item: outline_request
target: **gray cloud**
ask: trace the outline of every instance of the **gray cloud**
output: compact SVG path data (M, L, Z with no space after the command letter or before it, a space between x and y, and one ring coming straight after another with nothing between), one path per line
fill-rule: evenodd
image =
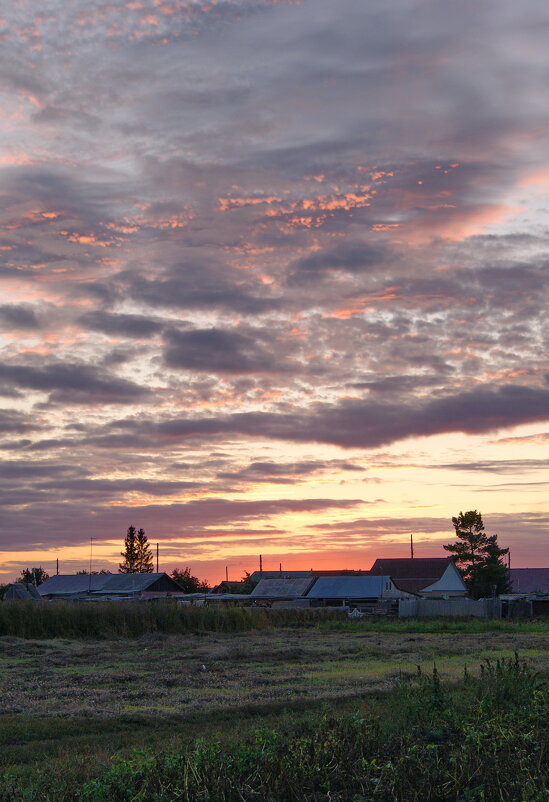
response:
M0 320L7 326L12 328L29 329L39 329L41 325L35 311L31 308L21 305L0 305Z
M242 413L222 418L176 420L159 424L158 429L161 433L176 437L195 437L238 434L269 437L304 442L321 442L347 447L378 447L404 438L458 431L472 433L489 432L521 423L547 420L549 416L549 390L509 385L500 388L482 387L472 391L416 404L390 404L371 401L346 401L335 407L321 407L309 415L299 414L286 415L282 414Z
M170 368L181 368L198 372L239 373L260 373L284 370L283 365L278 362L276 355L267 346L265 335L258 332L256 337L249 333L212 328L208 329L186 331L168 330L166 334L165 362Z
M269 483L291 487L296 497L313 480L330 487L362 480L356 455L340 460L335 449L372 449L411 438L458 432L477 435L547 420L547 125L546 33L549 9L536 0L449 4L396 0L390 4L357 0L228 0L121 5L43 0L39 21L21 4L5 4L0 66L5 124L2 129L0 270L2 334L0 447L14 476L5 492L13 543L31 544L45 527L44 542L74 543L75 509L87 537L124 531L135 500L147 494L159 503L142 509L148 526L168 538L181 525L199 554L199 532L208 559L223 525L266 536L268 516L300 512L285 500L244 507L240 523L235 504ZM490 472L542 481L546 463L533 452L506 451L543 445L534 427L466 457L432 454L406 457L410 465L443 465L449 483L474 470L478 486ZM340 541L329 499L323 500L320 550ZM426 493L402 497L415 511L395 527L413 528ZM544 531L539 520L523 515L521 536ZM290 536L278 519L272 549ZM190 504L172 505L173 496L194 493ZM312 544L296 533L294 544L306 553ZM405 473L399 493L415 483L414 475ZM233 500L215 507L216 496L230 493ZM119 494L133 503L112 505Z
M62 363L56 363L40 367L32 366L9 365L0 363L0 379L16 386L50 393L51 400L69 403L88 403L93 401L107 403L130 403L149 394L147 389L128 381L111 376L89 365Z

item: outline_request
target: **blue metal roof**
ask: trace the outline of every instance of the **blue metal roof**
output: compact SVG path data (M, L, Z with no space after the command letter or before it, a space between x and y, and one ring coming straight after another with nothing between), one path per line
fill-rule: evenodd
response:
M367 598L380 598L387 583L391 582L390 577L378 576L331 576L327 577L319 577L307 594L307 598L324 598L328 599L339 598L345 599L350 598L354 599Z

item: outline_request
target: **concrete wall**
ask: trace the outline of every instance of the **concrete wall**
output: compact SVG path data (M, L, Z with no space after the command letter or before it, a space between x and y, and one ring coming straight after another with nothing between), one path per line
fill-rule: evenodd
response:
M426 599L404 600L399 601L399 617L473 616L483 618L501 618L501 602L497 599L486 599L474 600L467 598L453 598L445 600Z

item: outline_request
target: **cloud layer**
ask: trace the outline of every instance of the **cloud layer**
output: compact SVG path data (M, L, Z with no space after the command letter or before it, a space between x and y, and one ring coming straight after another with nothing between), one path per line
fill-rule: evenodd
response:
M182 554L202 537L204 564L239 550L249 555L256 531L278 531L270 552L330 550L329 538L312 544L307 533L322 515L326 532L354 509L367 480L376 484L375 502L383 511L383 475L369 476L373 449L392 449L387 465L442 465L448 486L463 479L464 461L481 474L506 460L505 430L545 426L549 416L547 252L548 117L546 36L549 10L534 0L465 1L457 8L424 0L365 3L361 0L147 0L109 4L45 0L39 11L15 1L2 18L0 172L0 390L5 522L0 533L0 551L19 552L29 548L80 547L90 535L106 542L123 534L132 510L164 540L179 540ZM384 514L395 522L424 497L413 472L397 500L395 488ZM546 464L529 440L498 473L525 468L545 483ZM463 461L439 443L485 437L487 451ZM401 455L418 438L432 438L440 451L418 458ZM236 533L233 551L224 550L219 525ZM542 513L538 496L529 512Z

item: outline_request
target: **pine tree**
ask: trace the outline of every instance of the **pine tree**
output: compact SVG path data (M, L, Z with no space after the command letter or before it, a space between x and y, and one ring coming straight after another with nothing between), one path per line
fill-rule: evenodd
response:
M510 578L508 569L502 559L510 550L500 548L497 542L497 535L488 536L485 532L481 514L476 510L472 510L465 513L460 512L458 517L453 517L452 521L458 540L453 544L446 544L443 548L455 555L453 559L462 575L470 595L474 598L480 598L502 593L508 592L510 588Z
M150 549L150 545L144 529L140 528L137 533L136 540L137 564L137 572L152 573L153 571L153 556Z
M121 554L123 561L119 566L119 573L133 573L138 572L138 562L137 539L136 530L134 526L130 525L128 528L124 543L124 550Z

